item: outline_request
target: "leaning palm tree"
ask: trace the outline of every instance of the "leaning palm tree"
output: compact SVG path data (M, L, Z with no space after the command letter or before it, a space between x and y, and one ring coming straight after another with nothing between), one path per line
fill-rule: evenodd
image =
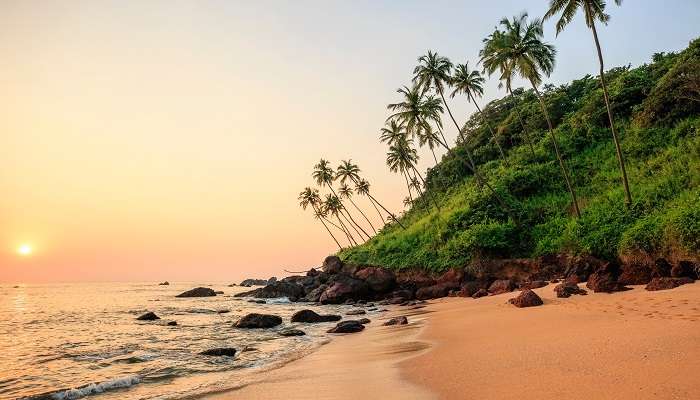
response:
M322 223L324 227L335 242L338 246L341 251L342 247L336 238L328 227L324 221L323 216L324 218L323 212L318 208L319 204L320 197L317 189L313 189L309 187L307 187L299 194L298 198L300 206L305 210L310 204L314 212L315 217Z
M351 246L359 244L354 238L341 217L342 216L345 218L342 212L343 205L340 201L336 195L327 194L323 203L323 211L329 213L335 217L339 224L342 228L348 239L351 243Z
M431 152L433 156L436 165L438 164L438 160L435 153L435 148L439 145L440 141L441 130L436 130L429 124L418 136L419 146L422 147L425 145L427 145Z
M352 197L354 193L353 189L346 184L342 182L338 192L341 199L348 199L358 212L363 216L370 226L376 235L377 232L373 225L369 219L353 200Z
M316 181L319 186L327 186L336 198L339 198L333 187L333 182L335 179L335 173L329 162L322 158L314 167L314 170L312 176ZM359 228L368 240L370 237L358 223L357 223L349 212L341 202L341 214L343 210L351 222L351 226L355 229ZM362 236L363 235L358 232L358 235Z
M450 60L446 57L440 56L436 53L429 50L427 54L418 58L419 65L414 68L414 76L413 81L425 90L432 89L439 94L446 109L449 115L456 127L458 132L458 137L462 137L462 130L454 117L444 95L445 90L445 86L449 85L451 80L451 71L453 66Z
M380 133L380 142L389 144L390 146L399 140L406 137L407 133L404 127L404 123L400 122L395 119L391 119L385 123L385 127L381 128Z
M632 202L623 155L615 127L604 72L604 64L602 52L596 28L595 22L598 21L606 25L609 20L610 16L604 12L606 4L604 0L550 0L549 9L543 18L548 19L560 13L562 14L556 24L556 29L557 35L570 23L578 10L582 10L585 18L586 24L592 32L598 55L600 79L612 134L622 178L623 186L625 194L625 202L628 208ZM614 0L616 5L620 6L623 0Z
M503 150L499 142L496 133L476 101L476 97L483 97L483 85L485 80L479 72L475 70L470 70L467 60L464 64L459 64L455 67L455 71L451 79L454 88L450 98L454 98L456 94L461 93L465 94L468 100L474 104L490 132L493 140L499 151L503 162L507 164Z
M386 121L396 120L402 123L407 134L413 137L420 135L433 122L438 128L442 127L440 115L443 111L440 100L431 95L426 95L425 90L418 85L414 84L411 88L405 86L397 90L403 97L402 102L390 104L386 107L393 112ZM444 137L440 144L449 149Z
M408 175L411 170L418 176L425 187L425 180L417 169L416 166L419 158L416 150L412 145L412 141L409 137L409 139L402 140L390 146L386 162L391 172L400 172L405 176L407 187L409 193L409 197L411 197L411 187ZM431 191L428 191L433 202L438 210L441 210Z
M575 191L571 183L567 169L563 161L556 138L551 120L542 96L538 88L542 81L542 74L549 76L554 66L556 52L553 46L544 42L542 38L543 34L542 21L538 19L528 22L526 12L510 20L504 17L500 22L503 30L496 29L485 41L485 46L481 53L485 70L491 74L497 70L501 73L500 79L509 83L516 73L522 78L529 81L539 101L541 109L545 117L558 161L573 203L576 216L581 217Z
M393 220L398 222L393 215L390 212L385 221L384 215L380 211L375 200L373 198L370 193L370 183L364 179L360 179L355 185L355 191L360 195L368 197L375 210L378 214L383 225L385 225L387 220Z

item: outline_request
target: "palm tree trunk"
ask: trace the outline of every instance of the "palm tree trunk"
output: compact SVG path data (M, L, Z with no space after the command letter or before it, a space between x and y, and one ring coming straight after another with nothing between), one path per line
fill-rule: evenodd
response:
M436 155L434 150L435 149L431 147L430 149L434 158L436 167L438 165L438 161L436 157Z
M365 235L367 238L371 238L370 237L364 230L361 226L357 224L355 220L353 219L351 214L349 213L344 205L341 200L341 205L343 210L345 210L349 217L353 224L359 228ZM334 196L338 197L338 199L340 199L335 192L332 186L333 185L327 185L332 192Z
M341 251L343 249L341 245L340 245L338 241L332 233L328 227L323 219L323 217L318 214L318 210L317 212L315 205L314 208L313 206L314 210L319 216L319 220L338 246Z
M405 227L396 217L396 216L387 209L369 193L368 192L368 196L388 214L392 219L404 229L405 229Z
M458 132L458 137L462 137L462 130L459 126L451 112L451 110L448 105L444 96L443 91L441 88L439 91L438 91L441 97L450 117L454 123L457 128ZM443 141L447 142L441 130L440 130Z
M542 111L544 114L548 125L549 131L553 144L557 158L565 180L568 189L572 198L576 216L580 218L580 212L575 191L570 181L569 175L560 153L559 147L553 130L553 126L548 113L543 99L535 84L531 80L531 84L538 98Z
M429 193L432 200L439 212L441 210L438 203L433 194L427 187L425 181L420 173L416 168L416 167L412 165L415 174L417 174L420 179L425 187L426 187L426 192L428 192Z
M534 148L528 131L525 126L519 111L515 106L514 109L520 123L530 149L533 156L535 156ZM508 91L511 97L515 98L510 87L508 87Z
M370 220L367 217L364 213L356 204L352 199L348 197L348 201L349 199L350 201L360 214L361 214L371 227L375 234L376 236L377 232Z
M340 219L340 214L336 214L336 217L340 225L343 229L347 237L351 244L351 246L359 244L357 242L351 234L349 230L343 222L341 218Z
M508 164L505 157L504 152L499 142L496 134L491 125L486 118L483 113L475 99L472 98L472 102L473 102L488 128L497 147L499 151L501 157L504 163L504 165L508 166Z
M383 227L386 223L385 219L384 218L379 209L375 203L371 198L369 198L371 203L376 211L380 217L380 221L382 221L382 225Z
M617 157L622 177L623 185L625 193L625 203L628 208L631 207L632 199L629 187L625 164L621 148L615 127L608 94L607 87L604 75L604 64L601 47L599 41L596 28L595 23L591 23L591 27L593 34L599 60L600 72L600 78L607 110L611 130L616 150Z
M402 170L402 173L405 179L409 196L409 197L412 203L413 201L413 199L411 190L408 178L405 170Z
M340 210L340 214L344 217L346 221L353 229L356 232L360 238L360 240L365 240L365 238L360 231L356 225L354 225L351 221L352 217L349 213L347 209L344 208Z

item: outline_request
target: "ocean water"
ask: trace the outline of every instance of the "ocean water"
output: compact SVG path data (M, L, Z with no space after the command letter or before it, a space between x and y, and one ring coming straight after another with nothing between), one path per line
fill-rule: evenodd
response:
M248 288L228 287L223 284L191 283L172 283L168 287L150 283L100 283L93 284L0 285L0 399L34 398L57 399L170 399L195 398L203 394L240 387L255 380L255 375L262 370L276 367L310 352L331 338L325 332L332 324L293 324L289 322L292 314L302 308L311 308L318 312L344 314L350 306L318 306L290 303L284 299L269 299L266 304L257 304L232 296ZM240 317L251 312L270 313L282 316L284 323L276 328L261 330L235 329L232 325ZM176 299L175 295L197 286L206 286L225 293L216 297ZM200 356L199 352L215 347L233 347L238 350L234 358ZM298 337L281 337L279 331L288 328L303 329L307 335ZM152 322L137 321L136 317L147 311L154 311L162 320ZM166 326L167 321L176 321L179 326Z

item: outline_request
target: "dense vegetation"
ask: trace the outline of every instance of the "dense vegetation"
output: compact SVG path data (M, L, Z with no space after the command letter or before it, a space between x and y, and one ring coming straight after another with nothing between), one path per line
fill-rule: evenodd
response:
M402 174L408 188L407 210L401 217L387 214L387 224L371 239L367 228L350 231L350 218L334 223L352 245L340 251L341 258L352 262L398 268L419 267L437 270L466 264L478 258L534 257L553 253L591 254L606 259L623 258L689 257L697 259L700 254L700 39L695 40L681 53L656 53L649 64L614 68L604 73L605 80L587 75L564 86L539 85L553 68L554 48L538 41L541 37L542 21L528 22L526 15L502 21L503 28L486 38L481 60L487 72L496 72L509 95L481 107L459 130L459 141L451 147L444 141L442 120L444 108L455 123L444 94L463 94L476 104L483 79L470 86L470 79L481 77L464 64L453 68L449 61L431 52L419 59L414 86L401 89L403 102L388 106L393 113L382 131L382 140L390 145L387 162L391 170ZM441 161L422 175L416 168L417 154L413 144L416 137L421 145L449 149ZM312 201L317 218L328 221L329 211L336 216L348 212L333 192L324 203L317 194ZM350 180L358 186L362 181L357 167L348 162L355 175L339 170L339 177L324 163L326 175L316 172L316 180L332 189L334 179ZM511 78L516 74L530 82L531 89L511 88ZM550 55L539 45L551 47ZM532 66L524 57L534 56ZM345 186L345 198L353 194ZM611 136L611 120L616 134Z

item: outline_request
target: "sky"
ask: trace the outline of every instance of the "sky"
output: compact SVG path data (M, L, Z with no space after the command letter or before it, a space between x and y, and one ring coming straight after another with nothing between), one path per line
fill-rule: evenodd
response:
M386 147L378 143L379 131L388 115L386 104L399 100L394 90L409 83L416 59L430 48L458 63L476 63L482 39L492 31L500 18L524 11L540 17L546 10L546 0L446 1L269 1L61 1L3 0L0 7L0 282L149 281L237 281L249 277L283 276L286 270L303 270L316 265L337 248L320 223L298 206L297 195L306 186L312 186L311 169L321 156L334 164L351 157L371 184L374 196L397 213L407 192L402 178L385 168ZM639 0L609 5L611 22L599 31L607 66L646 63L654 52L680 50L700 34L700 2L693 0ZM591 36L579 14L567 30L555 38L552 22L546 24L546 38L558 49L557 66L548 83L561 84L598 70ZM461 123L475 110L458 96L449 103ZM494 79L488 79L483 102L503 96ZM357 202L378 225L376 213L364 198ZM431 166L431 156L422 151L421 170ZM32 246L31 254L23 255L17 250L23 245ZM448 140L453 141L457 133L446 124Z

